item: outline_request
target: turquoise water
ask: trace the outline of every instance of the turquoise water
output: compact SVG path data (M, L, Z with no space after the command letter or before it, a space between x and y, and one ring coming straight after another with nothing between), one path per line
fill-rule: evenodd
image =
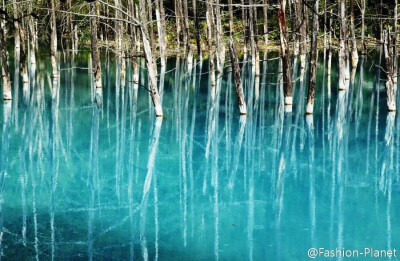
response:
M332 61L331 85L328 78L322 52L318 66L316 102L313 117L304 117L307 72L303 78L297 61L293 61L294 97L293 111L289 113L283 109L279 62L272 52L262 64L260 78L251 77L251 64L242 63L243 80L249 116L240 118L229 66L219 78L215 101L211 101L207 61L196 64L190 73L185 60L169 58L161 93L165 118L156 120L146 88L146 72L141 68L139 86L133 83L131 65L127 65L126 82L121 81L119 61L105 55L102 60L104 86L100 103L95 101L96 93L91 87L88 68L89 54L84 52L76 56L60 55L60 79L54 82L49 78L50 66L48 57L38 57L36 68L31 68L30 87L24 86L16 68L12 72L14 98L11 106L0 101L1 137L1 157L0 246L2 257L7 260L41 259L70 260L283 260L308 260L307 251L310 247L330 249L363 249L368 246L377 249L391 249L399 247L399 214L400 122L397 116L387 114L383 78L373 63L379 63L379 54L361 58L348 92L337 93L336 59ZM259 95L253 86L259 86Z

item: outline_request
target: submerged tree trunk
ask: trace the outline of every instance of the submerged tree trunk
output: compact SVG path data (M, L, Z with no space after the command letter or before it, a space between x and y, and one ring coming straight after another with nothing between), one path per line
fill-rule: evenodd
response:
M98 23L97 12L98 9L97 2L92 2L90 5L90 11L93 16L90 18L91 30L91 48L92 68L94 76L94 80L96 88L102 88L101 75L100 54L99 56L97 33L97 27Z
M306 114L313 114L314 100L316 81L316 70L318 58L318 38L317 40L319 28L318 17L318 12L319 0L316 0L314 5L313 22L312 34L311 43L311 54L310 61L309 78L309 82L307 100Z
M288 39L288 34L286 25L285 10L286 4L286 0L279 0L279 5L280 3L278 14L279 18L280 36L280 45L282 62L284 90L284 101L285 105L291 106L293 98L292 95L292 87L291 70L290 57Z
M397 87L394 80L394 76L393 55L391 43L392 43L392 37L388 28L384 33L384 51L386 68L386 75L387 77L385 87L386 87L387 101L388 110L391 111L396 111L396 97Z
M9 72L8 59L7 48L5 39L5 35L3 26L0 26L0 53L1 57L2 69L3 95L3 99L6 100L10 100L12 99L11 90L11 84Z
M241 80L240 69L238 60L236 50L235 44L233 39L232 36L229 43L229 47L231 62L232 70L234 74L235 85L238 101L239 106L240 114L244 115L247 114L246 105L243 89Z
M57 32L56 27L55 6L55 1L53 0L48 0L48 7L50 10L50 51L52 68L52 72L53 78L57 78L58 76L58 70L56 57L57 51Z
M162 117L163 113L157 86L157 69L154 57L149 39L148 22L146 16L146 10L144 0L140 0L139 5L140 3L140 21L141 23L140 28L142 33L142 37L144 52L146 60L149 80L149 86L148 90L150 94L154 106L156 117Z

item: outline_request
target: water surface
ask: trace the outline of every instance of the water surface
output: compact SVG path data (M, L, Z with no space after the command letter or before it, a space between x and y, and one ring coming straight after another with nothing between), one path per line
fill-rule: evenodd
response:
M379 53L361 58L347 92L338 93L336 59L332 61L332 72L330 81L325 69L327 65L321 52L318 67L315 113L312 118L304 116L308 72L299 69L299 61L293 60L294 102L292 113L285 112L282 105L283 95L279 61L274 54L269 54L261 64L261 77L252 77L250 63L242 63L242 75L249 115L240 117L229 67L219 77L214 102L211 97L207 61L197 62L190 72L184 59L170 58L160 87L165 118L156 120L146 88L147 83L143 60L138 85L134 84L131 65L127 65L126 79L122 82L119 61L111 55L102 57L103 83L101 102L96 102L96 92L90 85L89 53L82 52L75 56L60 55L60 80L50 80L50 63L48 57L39 56L36 68L31 68L30 85L26 87L18 77L18 67L13 72L13 105L0 102L1 128L1 177L0 226L3 232L0 242L1 255L8 260L38 259L99 260L307 260L307 250L312 247L359 249L366 247L387 249L399 247L399 203L400 129L398 116L387 114L383 78L373 63L379 63ZM18 65L17 59L11 66Z

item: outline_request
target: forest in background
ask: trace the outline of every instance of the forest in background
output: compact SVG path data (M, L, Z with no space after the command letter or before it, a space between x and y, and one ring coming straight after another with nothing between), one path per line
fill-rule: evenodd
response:
M215 0L193 1L183 0L167 1L157 0L121 1L96 0L78 1L67 0L27 1L2 1L0 32L0 51L2 67L3 100L11 100L11 82L9 76L7 46L13 43L20 58L20 69L24 83L29 83L29 66L36 63L37 46L44 44L48 45L51 58L53 80L59 77L58 52L63 51L74 53L87 45L91 51L91 67L93 71L93 83L99 91L103 86L101 78L100 48L104 47L114 52L121 65L122 70L121 77L125 79L126 62L131 62L134 69L134 81L138 83L138 57L145 57L149 80L147 88L151 97L157 117L163 115L158 89L159 73L165 73L166 60L169 55L181 55L187 59L188 71L192 69L194 59L208 58L211 89L210 95L213 100L220 83L219 78L228 62L233 72L240 113L246 115L246 107L241 78L241 71L238 53L244 53L244 60L250 59L252 66L252 72L257 78L260 74L260 52L268 48L279 46L282 63L282 74L285 104L290 112L293 101L291 58L299 56L301 68L309 68L306 114L313 114L318 48L323 48L328 51L328 76L332 54L337 51L339 72L338 90L344 90L348 88L350 80L350 68L356 68L359 56L367 53L368 46L378 46L382 48L385 58L386 87L388 111L396 111L397 83L398 0L387 1L345 0L334 1L320 0L276 0L255 0L227 1Z

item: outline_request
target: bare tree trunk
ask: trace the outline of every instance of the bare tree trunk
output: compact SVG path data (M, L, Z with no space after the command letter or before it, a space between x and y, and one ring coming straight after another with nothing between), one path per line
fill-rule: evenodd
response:
M243 50L246 57L247 53L248 35L248 19L247 8L245 8L246 0L241 0L242 10L242 21L244 37L244 50Z
M242 115L247 115L246 104L243 89L241 80L240 69L238 60L236 50L235 44L233 38L231 37L229 44L230 55L231 61L232 70L234 74L236 92L238 100L239 108L241 116Z
M394 34L393 41L393 77L395 86L397 86L398 72L398 54L397 47L398 37L397 33L398 19L398 0L395 0L394 14L393 33Z
M123 38L122 23L120 20L120 12L119 10L115 10L115 34L116 50L118 57L121 57L122 55L123 49L122 51ZM121 9L121 3L119 0L115 0L115 6L117 9Z
M164 22L165 20L165 14L163 11L163 0L155 0L156 5L156 15L158 32L158 36L160 55L161 63L161 67L165 68L166 66L166 31Z
M310 61L309 78L309 82L307 100L306 114L313 114L314 100L316 81L316 73L318 57L318 38L317 40L319 30L318 15L319 0L316 0L314 6L313 19L313 23L311 43L311 54Z
M348 55L346 45L347 47L347 31L346 14L345 10L346 6L345 0L339 0L338 7L339 11L340 27L339 51L339 90L346 90L346 78L348 75L348 71L347 73L348 68L347 65Z
M352 67L355 68L357 67L358 62L359 58L358 55L356 39L355 32L354 13L354 0L350 0L350 6L351 10L350 19L350 24L352 41L352 52L351 56L352 60Z
M360 3L361 21L361 40L362 50L362 54L366 54L365 36L365 11L366 5L365 1L367 0L361 0Z
M155 41L154 36L153 19L152 4L152 0L147 0L147 12L148 18L147 16L148 25L149 39L152 52L156 51L155 50Z
M207 0L206 4L207 6L206 16L207 28L207 36L209 56L209 67L212 91L211 95L212 99L215 97L215 88L216 84L215 79L215 70L214 61L215 49L213 44L214 34L215 29L214 28L214 23L213 19L214 15L212 3L213 3L213 0Z
M7 47L5 39L5 35L3 26L0 26L0 51L2 67L2 72L3 92L3 99L6 100L10 100L12 99L11 90L11 84L9 72L8 60Z
M263 26L264 32L263 30L264 35L264 39L266 47L268 44L268 0L263 0Z
M28 17L28 24L29 42L29 51L30 63L32 64L36 64L36 60L35 51L36 51L35 44L35 26L33 18L30 14ZM28 13L31 14L32 12L32 0L29 0L28 3Z
M23 83L28 83L29 81L28 72L26 64L27 59L26 50L26 46L25 42L26 38L25 34L26 35L24 23L21 23L19 26L19 35L20 43L21 41L19 56L20 54L20 62L21 72L23 80Z
M229 18L229 33L230 37L233 37L234 32L234 28L232 27L234 27L233 16L233 11L232 0L228 0L228 4Z
M50 51L52 68L52 72L53 78L58 78L58 71L56 55L57 55L57 36L56 25L55 8L56 8L54 0L48 0L47 3L48 3L48 7L50 10Z
M102 88L101 75L100 54L99 55L98 44L98 34L97 36L98 16L97 18L98 9L97 2L92 2L90 5L90 11L91 15L94 15L90 18L91 30L91 50L92 64L92 68L94 76L94 80L96 88Z
M18 5L16 1L17 0L13 0L13 8L14 26L15 49L20 49L20 44L21 42L19 32L19 20L17 19L19 14L19 10Z
M258 36L257 23L257 14L256 7L254 7L254 3L253 0L249 0L250 9L249 10L249 19L250 37L250 41L252 60L252 66L253 74L257 75L258 77L260 73L259 68L259 64L258 43L258 39L257 34ZM257 89L256 88L256 98L258 95Z
M215 7L214 12L216 20L215 32L216 36L216 40L217 58L217 71L218 75L222 75L225 59L225 46L223 38L223 32L221 16L220 5L220 1L216 0L214 7Z
M175 0L175 11L176 21L177 44L177 48L179 51L180 45L180 43L182 31L182 22L181 22L183 17L182 12L182 5L181 0Z
M330 14L329 23L329 28L328 47L328 56L327 71L328 81L327 86L328 86L327 90L328 94L328 98L332 97L331 96L331 73L332 55L332 29L333 31L332 24L332 15L331 16ZM332 11L331 9L330 13L332 14Z
M157 69L150 42L149 41L149 34L147 26L148 22L146 16L145 0L140 0L139 5L140 3L140 20L141 24L140 28L142 33L142 38L144 51L146 59L148 72L149 82L149 88L148 88L154 106L156 117L162 117L163 113L157 86Z
M197 0L193 0L192 2L194 15L195 32L197 51L197 55L198 53L199 60L202 60L202 54L200 38L200 28L197 11Z
M280 36L280 45L282 62L284 90L284 102L288 107L292 106L293 99L292 94L292 88L291 69L289 49L288 38L288 34L286 25L285 10L286 4L286 0L279 0L279 9L278 14L279 18Z
M184 31L184 39L185 51L188 56L191 51L190 40L189 24L188 11L188 0L182 0L183 19Z
M323 46L324 50L325 50L327 46L327 1L330 1L328 0L324 0L324 33L323 31L324 39L324 48ZM325 56L325 53L324 54Z
M387 78L385 86L386 86L387 102L388 110L391 111L396 111L396 97L397 87L394 81L394 73L393 58L392 47L391 45L392 41L390 31L388 28L384 33L384 50L386 69L386 74Z

